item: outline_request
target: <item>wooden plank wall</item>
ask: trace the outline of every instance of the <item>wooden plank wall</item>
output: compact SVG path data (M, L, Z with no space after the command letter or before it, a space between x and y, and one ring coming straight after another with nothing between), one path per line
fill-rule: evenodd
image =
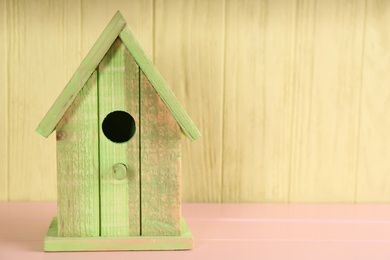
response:
M34 129L49 108L116 10L120 9L141 44L153 60L201 131L203 137L192 143L183 137L183 201L188 202L390 202L390 15L390 2L382 0L316 0L190 0L186 1L166 0L99 1L87 0L0 0L0 200L56 200L55 141L52 136L47 140L34 133Z
M0 200L8 200L8 126L6 122L8 122L8 98L7 75L7 63L8 59L7 50L7 43L6 45L7 37L6 22L7 16L6 18L5 0L0 0L0 66Z
M224 4L223 0L205 1L190 1L163 0L156 1L155 10L154 61L157 67L172 87L173 91L197 125L202 135L195 143L183 138L182 185L184 201L211 201L220 202L222 189L221 185L222 173L222 116L223 82L224 38Z
M360 107L360 124L358 144L359 151L357 161L356 200L362 202L389 201L390 193L390 163L388 159L390 152L390 117L388 114L390 110L390 75L389 71L390 65L390 40L389 36L390 26L390 1L384 1L376 0L374 1L367 1L366 7L364 48L362 52L362 59L363 69L361 72L361 86L362 84Z
M78 53L70 50L77 50L77 46L72 39L79 31L77 14L72 11L72 1L63 1L56 4L49 0L22 1L6 1L7 48L8 100L8 119L6 123L8 127L8 172L0 174L8 174L8 200L43 200L54 199L56 195L55 139L54 135L47 139L41 138L33 132L39 120L39 116L43 115L69 78L71 74L77 67L80 57Z

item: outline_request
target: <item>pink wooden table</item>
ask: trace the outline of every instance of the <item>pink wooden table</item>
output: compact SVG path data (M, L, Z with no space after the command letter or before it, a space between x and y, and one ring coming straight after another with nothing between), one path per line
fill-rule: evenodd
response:
M194 236L195 249L188 251L152 252L89 252L43 253L43 240L52 217L56 214L56 204L52 202L36 203L8 202L0 202L0 260L49 259L65 259L69 260L86 259L154 259L173 259L240 259L328 259L368 259L373 260L390 259L390 205L291 205L241 204L184 204L183 209L183 214Z

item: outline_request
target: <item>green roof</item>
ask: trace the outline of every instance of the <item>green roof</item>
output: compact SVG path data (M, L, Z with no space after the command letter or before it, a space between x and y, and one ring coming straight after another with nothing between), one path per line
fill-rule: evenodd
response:
M179 102L160 73L142 49L127 25L119 10L111 20L88 54L84 59L66 86L50 109L35 130L43 136L47 137L52 133L63 116L93 72L99 64L117 37L121 39L124 44L159 95L162 100L166 105L186 136L191 140L195 140L200 136L200 132Z

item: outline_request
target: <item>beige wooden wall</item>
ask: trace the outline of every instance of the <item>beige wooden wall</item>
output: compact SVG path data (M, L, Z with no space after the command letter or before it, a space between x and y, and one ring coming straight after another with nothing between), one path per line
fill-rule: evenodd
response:
M187 202L390 202L390 1L378 0L179 0L0 0L0 200L56 200L55 138L42 138L34 130L116 10L120 10L145 50L151 57L201 131L203 136L193 143L184 138L183 171L183 199Z

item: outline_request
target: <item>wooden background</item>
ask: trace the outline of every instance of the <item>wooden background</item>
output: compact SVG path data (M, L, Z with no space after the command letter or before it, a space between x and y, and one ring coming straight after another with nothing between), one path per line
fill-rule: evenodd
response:
M0 0L0 200L56 200L55 138L44 139L33 131L115 12L119 9L143 47L152 59L201 131L203 137L192 143L183 137L184 146L183 163L183 201L188 202L390 202L390 1L378 0L193 0L104 0Z

